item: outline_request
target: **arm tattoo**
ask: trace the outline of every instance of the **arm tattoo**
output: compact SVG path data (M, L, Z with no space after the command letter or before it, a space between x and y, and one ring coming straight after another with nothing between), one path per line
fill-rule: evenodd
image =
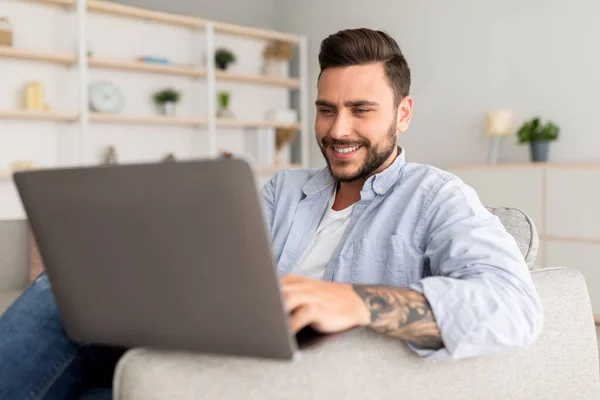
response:
M370 327L379 332L408 341L425 348L440 349L443 345L439 329L436 323L430 306L426 298L421 294L411 289L396 287L353 285L354 290L364 301L371 315Z

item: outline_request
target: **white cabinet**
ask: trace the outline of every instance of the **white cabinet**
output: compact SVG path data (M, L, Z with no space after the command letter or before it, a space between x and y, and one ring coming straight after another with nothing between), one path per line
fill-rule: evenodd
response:
M547 173L547 235L552 236L597 239L600 245L600 168L548 168Z
M491 165L458 166L447 169L462 179L476 190L484 205L492 207L512 207L521 209L535 221L540 237L540 246L536 265L543 268L559 266L571 268L580 271L586 278L595 315L600 316L600 164L499 164Z
M547 253L548 265L566 267L580 271L585 277L590 295L593 310L596 316L600 316L600 268L599 264L600 256L600 245L596 244L579 243L563 241L549 241Z
M524 167L505 168L505 169L482 167L466 167L458 169L450 169L449 171L457 175L467 184L476 190L483 204L488 207L511 207L520 209L532 218L540 232L542 232L543 222L542 170Z

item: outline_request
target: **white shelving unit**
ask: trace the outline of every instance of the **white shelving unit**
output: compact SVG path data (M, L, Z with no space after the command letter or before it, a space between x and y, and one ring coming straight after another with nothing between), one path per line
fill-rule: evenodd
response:
M219 137L223 129L252 130L264 133L265 129L290 128L298 129L302 140L301 164L295 164L256 166L260 173L274 173L279 167L290 168L307 166L308 147L307 98L307 75L306 42L304 37L292 34L231 24L128 6L100 0L12 0L17 2L34 3L46 7L56 7L75 17L78 35L77 42L78 51L73 53L34 50L25 48L0 46L0 60L7 59L25 63L52 64L67 68L69 79L78 79L78 102L75 110L67 112L56 111L36 112L14 109L0 110L0 121L15 121L43 123L66 123L77 128L79 164L87 166L98 162L90 156L93 151L90 138L90 128L99 124L185 127L199 129L196 134L204 135L207 145L195 153L210 157L219 156ZM87 92L90 73L104 70L127 73L169 76L204 80L205 89L205 112L183 116L169 117L157 115L121 114L100 114L89 111ZM202 36L206 65L153 64L127 59L105 58L94 55L88 57L88 40L89 18L96 14L140 21L162 24L189 30ZM218 70L214 64L214 55L219 37L224 35L255 40L273 40L289 42L299 47L300 76L296 78L267 76L236 71ZM216 115L217 84L242 84L251 87L278 87L289 90L299 90L301 95L300 118L299 123L285 124L265 120L229 119L219 119ZM11 172L0 169L0 181L11 177Z
M267 147L274 148L275 132L278 128L298 129L300 137L300 163L294 163L285 156L279 165L255 165L262 182L279 169L307 167L309 150L307 45L304 36L133 7L102 0L6 0L19 21L16 27L29 30L27 40L15 41L12 47L0 47L0 75L11 76L10 87L4 86L4 101L0 102L0 205L0 219L23 217L14 186L9 183L13 174L8 168L11 161L27 160L42 168L57 165L93 165L99 163L99 151L109 143L116 143L118 152L121 139L134 153L130 158L145 158L140 155L149 145L151 151L145 156L158 161L157 149L164 145L164 152L171 151L171 145L183 152L189 142L190 158L217 157L222 150L240 153L245 146L261 153L259 141L273 141ZM150 92L143 97L135 91L144 85L152 88L154 82L173 82L183 88L188 104L173 117L161 116L145 107L131 107L118 114L103 114L90 111L88 104L88 84L97 79L114 79L126 84L136 80L136 89L129 88L127 103L149 102ZM118 34L108 35L98 52L90 39L104 38L103 32L113 25L125 32L140 35L142 29L165 32L165 39L157 33L155 54L160 54L167 42L189 48L191 62L156 64L137 61L138 54L112 51ZM263 76L255 65L262 48L271 40L293 43L298 55L299 77ZM17 90L18 79L47 81L56 99L63 99L63 89L70 92L71 101L55 101L50 111L27 111L6 101ZM300 91L299 119L297 123L287 124L264 120L256 105L270 98L269 107L285 107L290 102L288 91ZM226 70L217 69L214 62L215 51L222 46L240 49L241 66ZM230 91L241 112L233 119L217 118L217 93L222 90ZM132 51L153 53L150 47L145 43ZM122 49L140 40L123 37ZM254 58L249 69L247 57Z

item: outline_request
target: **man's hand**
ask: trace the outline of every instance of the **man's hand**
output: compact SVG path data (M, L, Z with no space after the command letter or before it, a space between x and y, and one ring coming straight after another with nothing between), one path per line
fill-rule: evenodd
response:
M368 325L370 321L370 314L365 303L350 284L335 283L289 275L281 277L282 289L286 310L291 313L291 328L294 333L309 325L316 330L322 333L333 333L343 331L358 326Z
M291 275L281 277L286 310L291 313L291 327L294 333L309 325L320 333L333 333L343 331L358 326L368 326L381 333L411 342L425 348L438 349L442 347L443 343L440 332L427 299L421 294L408 288L396 287L352 285L304 278Z

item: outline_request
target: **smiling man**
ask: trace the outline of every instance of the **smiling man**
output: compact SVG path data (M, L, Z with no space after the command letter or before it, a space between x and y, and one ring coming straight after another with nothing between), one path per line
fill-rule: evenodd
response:
M413 101L409 94L411 80L409 67L397 43L385 33L366 29L342 31L328 37L321 44L315 128L316 138L327 164L323 170L281 171L266 185L262 192L286 302L294 332L309 326L324 333L332 333L358 326L366 326L408 342L410 347L425 358L463 358L529 345L539 334L542 324L541 304L520 251L499 220L482 205L474 191L455 176L430 166L407 163L404 149L397 145L398 134L407 130L412 117Z
M406 162L404 149L397 145L398 133L408 129L414 104L410 96L410 70L396 42L383 32L362 29L339 32L322 41L315 126L316 138L328 166L320 170L281 171L263 188L265 214L270 230L272 247L281 276L283 293L294 332L308 326L324 333L332 333L363 325L408 342L414 351L427 358L464 358L531 344L543 326L541 304L518 246L499 221L480 202L475 192L454 176L436 168ZM0 399L71 399L90 388L111 388L114 368L124 349L76 343L65 332L47 275L41 274L0 318L0 378ZM96 395L109 400L112 392L108 389Z

